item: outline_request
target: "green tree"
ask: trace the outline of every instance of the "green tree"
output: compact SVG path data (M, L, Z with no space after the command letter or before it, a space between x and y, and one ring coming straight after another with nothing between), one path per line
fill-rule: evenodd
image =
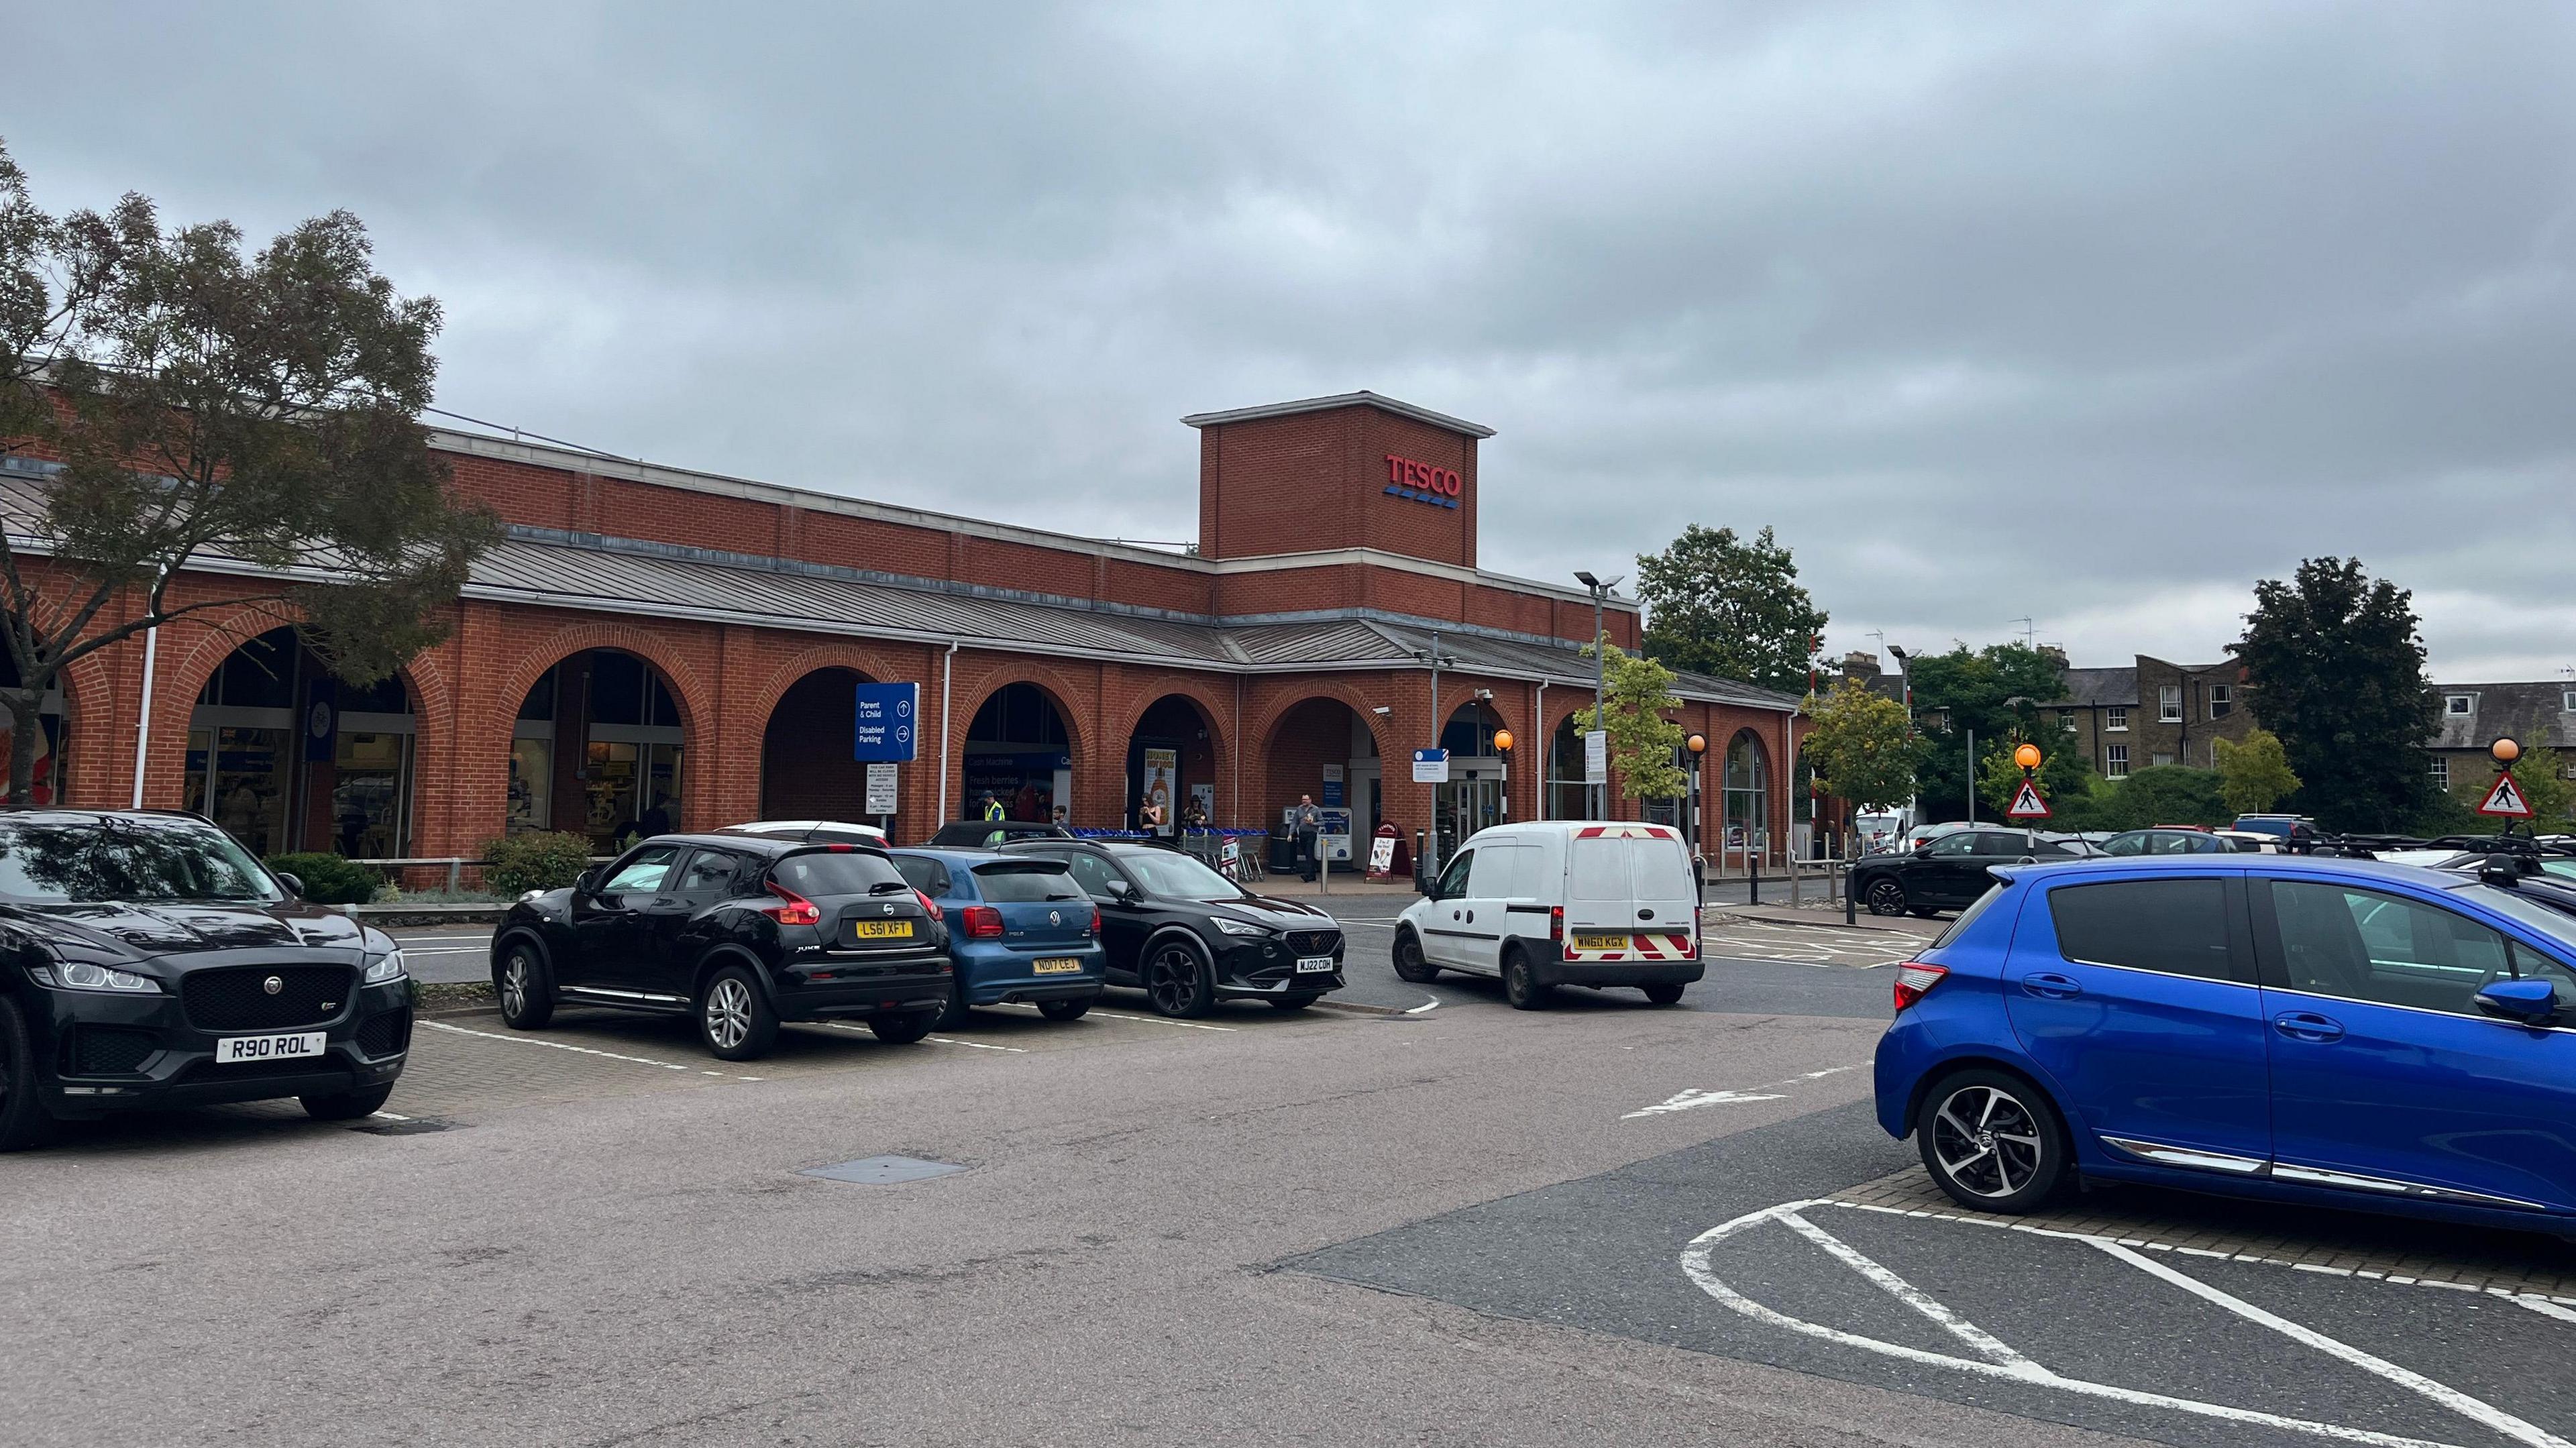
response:
M76 660L173 619L251 608L295 624L339 675L361 685L379 679L441 634L436 610L454 598L472 560L498 533L487 512L458 506L417 417L431 398L439 307L430 298L401 299L375 270L363 226L345 211L305 222L249 257L229 222L161 231L148 202L130 195L112 217L47 218L27 197L21 173L0 162L0 446L52 454L62 465L0 540L0 638L18 683L0 692L13 728L9 799L30 799L42 697ZM173 597L175 574L220 559L219 586Z
M1577 733L1599 728L1606 730L1611 767L1625 796L1641 800L1675 798L1687 791L1688 775L1675 759L1686 732L1665 716L1681 704L1672 691L1674 672L1651 658L1628 654L1603 636L1597 645L1605 651L1604 722L1596 724L1591 708L1579 709L1574 717Z
M1912 656L1905 664L1917 730L1923 741L1918 778L1919 809L1924 820L1957 820L1967 814L1971 772L1965 749L1967 733L1974 731L1981 761L1995 743L2027 737L2039 744L2054 767L2062 772L2084 758L2074 735L2039 706L2064 696L2063 669L2055 657L2019 644L1996 645L1972 652L1963 643L1945 654ZM2051 799L2084 786L2061 772L2046 780Z
M1802 692L1807 686L1809 661L1828 619L1800 584L1790 550L1777 544L1769 526L1747 542L1729 528L1710 529L1694 522L1663 553L1638 555L1638 594L1648 610L1643 652L1673 668L1746 682L1786 692Z
M1913 794L1919 746L1911 731L1904 706L1847 678L1822 695L1808 695L1806 709L1812 721L1804 742L1804 754L1814 767L1820 791L1848 801L1863 811L1883 810L1906 802Z
M2330 830L2380 832L2399 829L2433 801L2424 744L2436 732L2438 704L2424 679L2424 652L2409 592L2366 575L2358 559L2321 558L2303 561L2290 582L2263 580L2255 586L2255 606L2236 652L2246 667L2255 718L2282 741L2287 765L2302 782L2293 802Z
M2301 788L2300 777L2290 769L2280 738L2265 729L2251 730L2241 743L2221 738L2215 744L2223 800L2236 814L2265 813Z
M2231 822L2237 812L2225 802L2219 771L2172 765L2141 768L2103 792L2088 829L2125 830L2161 824L2219 826Z

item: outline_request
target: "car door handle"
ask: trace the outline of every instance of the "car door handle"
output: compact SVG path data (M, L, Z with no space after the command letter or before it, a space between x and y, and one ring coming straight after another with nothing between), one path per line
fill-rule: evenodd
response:
M2286 1013L2275 1018L2274 1025L2280 1033L2293 1039L2318 1043L2332 1042L2341 1038L2346 1032L2340 1023L2318 1013L2301 1011Z
M2052 999L2072 998L2083 993L2080 983L2069 977L2052 973L2041 973L2023 977L2019 983L2025 993L2033 996Z
M1475 917L1471 909L1465 913L1464 919L1466 923L1473 923Z

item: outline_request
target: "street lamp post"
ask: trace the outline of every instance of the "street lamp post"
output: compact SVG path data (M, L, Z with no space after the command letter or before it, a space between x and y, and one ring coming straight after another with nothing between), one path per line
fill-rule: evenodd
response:
M1606 733L1604 714L1606 683L1606 638L1603 626L1604 598L1624 578L1624 574L1604 582L1588 571L1579 571L1574 575L1590 592L1595 612L1595 626L1592 643L1596 661L1595 709L1592 714L1593 730ZM1607 774L1605 749L1604 780L1596 786L1587 781L1588 816L1594 820L1607 818Z
M1686 744L1691 756L1691 778L1690 831L1695 862L1704 858L1704 797L1702 779L1702 767L1707 740L1703 734L1693 733L1687 737Z
M1431 723L1432 736L1429 747L1439 749L1445 722L1438 708L1440 669L1445 665L1456 665L1457 658L1440 650L1439 635L1434 631L1429 648L1414 651L1417 659L1430 669ZM1424 875L1436 879L1438 865L1439 829L1438 807L1439 787L1434 785L1433 807L1425 852Z

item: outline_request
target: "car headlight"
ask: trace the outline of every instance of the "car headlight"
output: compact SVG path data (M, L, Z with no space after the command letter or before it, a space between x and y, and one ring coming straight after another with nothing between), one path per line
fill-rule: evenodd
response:
M41 983L72 989L126 993L159 993L160 985L150 977L85 962L61 962L51 967L36 967L32 972Z
M367 965L363 980L366 985L385 984L401 978L407 971L405 959L401 951L397 949Z
M1220 931L1233 936L1255 937L1266 936L1272 933L1267 927L1226 917L1211 917Z

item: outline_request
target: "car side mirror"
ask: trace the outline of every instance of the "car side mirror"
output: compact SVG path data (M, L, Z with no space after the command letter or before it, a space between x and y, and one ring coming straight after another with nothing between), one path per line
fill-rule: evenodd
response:
M2474 998L2477 1008L2490 1016L2526 1025L2548 1024L2557 1014L2554 988L2548 980L2533 978L2518 978L2493 982L2478 991Z
M595 866L582 870L575 881L576 887L581 893L595 895L601 882L601 870Z
M286 872L276 872L276 878L292 896L303 897L305 889L304 884L298 875Z

